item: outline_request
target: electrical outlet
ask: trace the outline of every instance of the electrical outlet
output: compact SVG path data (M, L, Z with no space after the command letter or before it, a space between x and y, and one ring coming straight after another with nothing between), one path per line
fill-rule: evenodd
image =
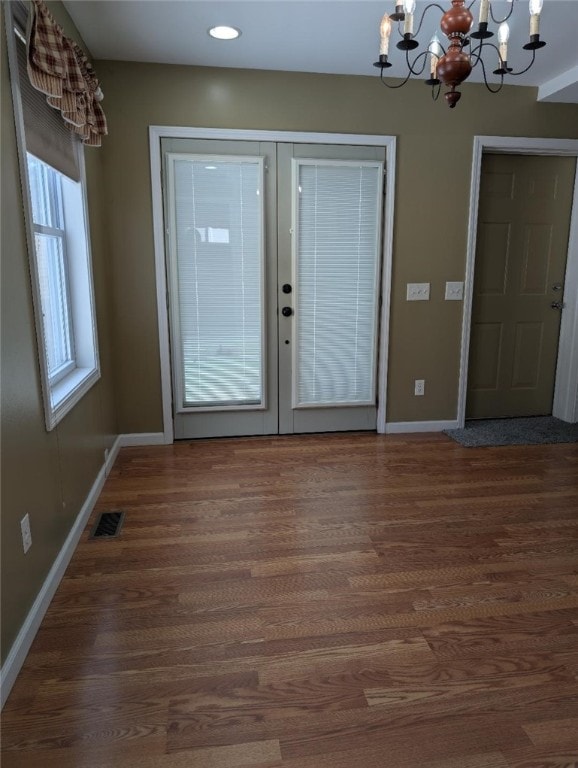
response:
M28 513L21 519L21 527L23 550L26 554L30 548L32 543L29 514Z
M417 396L424 396L425 392L425 380L421 379L416 379L414 385L414 395Z
M430 296L430 283L408 283L406 290L406 301L412 301L429 300Z

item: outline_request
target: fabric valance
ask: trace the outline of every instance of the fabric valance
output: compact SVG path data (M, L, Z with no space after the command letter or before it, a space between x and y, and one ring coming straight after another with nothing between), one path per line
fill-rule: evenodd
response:
M90 146L101 146L101 137L107 134L107 122L101 103L103 96L99 83L91 64L78 44L64 35L61 27L57 24L42 0L31 0L31 8L28 18L26 35L27 43L27 70L30 81L34 88L46 95L46 101L53 108L59 110L66 125L81 138L83 143Z

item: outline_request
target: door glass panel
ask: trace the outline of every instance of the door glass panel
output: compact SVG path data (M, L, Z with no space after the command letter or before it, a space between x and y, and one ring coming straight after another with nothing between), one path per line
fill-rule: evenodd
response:
M263 300L263 215L262 194L263 166L261 158L238 158L198 157L178 155L172 157L174 200L173 211L174 243L176 247L176 263L173 269L173 282L178 296L177 317L172 317L181 364L178 379L180 410L192 408L262 407L264 403Z
M375 371L377 314L379 290L379 264L382 163L295 160L294 165L294 200L296 220L295 259L296 283L296 348L294 352L294 374L293 407L375 404Z

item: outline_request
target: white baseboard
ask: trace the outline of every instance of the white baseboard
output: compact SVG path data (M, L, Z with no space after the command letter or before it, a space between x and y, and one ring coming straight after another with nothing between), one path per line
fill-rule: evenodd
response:
M440 432L447 429L454 429L458 428L458 420L443 420L441 421L405 422L390 422L385 425L385 434L415 433L426 432Z
M42 621L69 563L104 484L106 477L116 458L120 445L120 440L118 436L110 449L106 462L100 470L70 531L39 592L20 630L0 671L0 709L4 706L27 655Z
M131 433L119 435L120 447L144 446L153 445L162 445L166 444L165 434L161 431L156 433Z
M121 447L128 446L165 444L165 433L136 433L130 434L118 435L109 450L104 464L100 470L70 531L40 590L20 630L0 671L0 709L4 706L27 655L45 614L65 572L107 477L113 466Z
M108 452L105 463L104 467L105 471L105 476L108 476L115 462L119 452L121 445L121 437L122 436L118 435L112 445Z

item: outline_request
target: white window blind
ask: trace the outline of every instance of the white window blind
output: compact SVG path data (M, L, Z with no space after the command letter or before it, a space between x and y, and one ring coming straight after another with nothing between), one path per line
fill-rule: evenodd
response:
M261 158L242 158L186 157L173 155L174 233L173 243L176 247L176 294L178 298L178 326L180 361L181 404L183 408L202 407L259 406L263 403L263 253L262 164Z
M68 372L69 368L74 366L74 356L69 307L62 238L37 232L35 236L41 297L44 312L43 323L49 376L52 381L58 374Z
M329 406L375 404L376 327L379 288L381 197L382 163L357 164L335 161L297 161L293 162L296 200L296 313L297 347L294 351L294 406Z

